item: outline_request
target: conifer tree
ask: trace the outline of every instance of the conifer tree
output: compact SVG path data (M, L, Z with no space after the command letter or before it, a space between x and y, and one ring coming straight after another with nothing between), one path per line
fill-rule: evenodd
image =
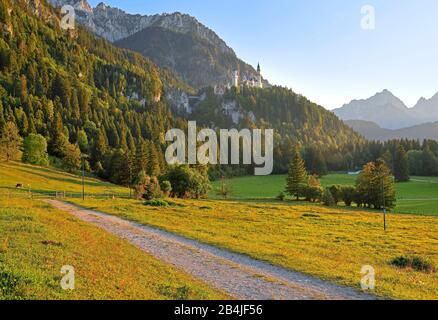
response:
M7 162L13 160L18 160L20 153L20 149L23 140L20 135L17 127L14 122L10 121L9 120L3 128L0 133L0 157L4 158Z
M104 159L104 157L108 149L108 147L104 134L102 130L99 130L96 140L93 147L92 154L92 162L95 164L99 163L102 164Z
M372 188L375 193L375 197L373 205L377 209L387 208L391 209L395 207L396 200L395 195L395 185L393 177L391 171L383 159L378 159L375 165L375 170L373 174Z
M394 158L394 175L397 182L404 182L409 181L409 169L408 158L407 154L405 150L401 144L399 144L396 150Z
M146 173L148 164L148 154L149 156L148 149L148 145L145 141L141 141L137 146L136 148L135 157L135 170L138 174L139 173L143 171Z
M307 184L308 175L307 174L304 162L299 152L298 148L294 148L294 152L292 160L290 164L289 169L287 180L286 192L290 195L294 197L298 200L302 195L303 191Z
M155 177L159 176L161 172L159 160L159 157L157 149L153 143L149 143L149 150L150 150L149 154L148 171L149 175L153 177Z

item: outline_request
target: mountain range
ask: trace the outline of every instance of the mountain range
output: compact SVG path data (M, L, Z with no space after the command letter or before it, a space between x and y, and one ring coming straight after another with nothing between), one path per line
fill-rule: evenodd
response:
M343 122L347 123L346 124L369 140L374 140L385 141L395 139L417 139L421 141L427 139L438 140L438 122L434 122L417 125L410 127L398 129L388 129L382 128L377 124L373 122L361 120L348 120Z
M354 100L340 108L333 110L336 115L343 120L359 120L369 122L373 122L382 128L395 130L438 121L438 93L429 99L421 98L414 107L409 108L398 98L387 89L367 99L359 100Z
M102 37L120 47L137 51L153 61L158 67L170 69L189 85L196 89L222 84L231 83L233 71L238 70L241 77L251 78L258 73L254 68L237 57L235 52L213 31L205 26L192 16L178 12L169 14L144 15L127 13L120 9L111 7L103 3L99 3L95 8L91 7L86 0L48 0L55 6L70 5L75 8L77 21L98 36ZM264 79L265 84L269 83Z

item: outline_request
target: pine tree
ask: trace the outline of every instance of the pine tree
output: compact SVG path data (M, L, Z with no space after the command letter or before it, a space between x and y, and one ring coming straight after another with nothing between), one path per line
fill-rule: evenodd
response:
M65 154L63 158L63 162L67 170L73 172L81 168L81 154L79 146L75 144L67 143L65 150Z
M391 171L383 159L379 158L375 163L371 162L365 165L357 180L356 185L357 194L361 196L361 204L365 204L369 207L373 206L375 209L390 208L394 208L396 200L395 195L395 183Z
M373 175L375 171L375 163L369 161L363 168L361 172L356 181L356 186L357 194L360 195L360 205L365 205L370 207L375 198L374 194L373 185Z
M320 148L316 147L311 147L307 150L306 155L306 159L305 163L309 169L309 173L313 175L323 176L328 174L327 164L323 155Z
M0 22L4 24L8 24L10 19L9 20L9 15L7 6L6 1L2 1L4 0L0 1Z
M102 164L103 163L105 154L107 153L108 147L103 131L104 130L99 130L98 134L93 147L92 154L92 161L95 165L98 163Z
M327 189L324 189L322 196L322 202L325 206L329 206L329 207L337 205L336 204L334 198L330 190L326 188Z
M69 143L67 138L64 133L63 122L60 113L56 113L54 122L52 126L51 135L51 139L49 145L49 150L51 154L57 157L62 158L65 156L67 147Z
M13 160L18 160L20 156L20 149L23 140L20 135L17 127L14 122L8 121L0 133L0 157L3 157L7 162Z
M391 171L383 159L378 159L375 165L375 169L373 175L372 188L375 194L373 206L377 209L387 208L391 209L395 207L396 200L395 193L395 185L393 177Z
M155 177L159 176L161 172L159 160L159 157L157 149L153 143L150 143L149 146L149 155L148 172L151 177Z
M294 196L298 200L307 184L308 175L307 174L304 162L297 147L295 148L293 157L289 167L289 171L288 173L286 191L289 195Z
M139 173L143 171L146 172L147 170L149 153L148 152L148 145L144 140L137 145L135 155L135 170L138 174Z
M397 182L405 182L409 181L409 169L408 158L407 154L405 150L401 144L399 144L396 150L394 158L394 172L395 178Z
M423 150L421 158L422 164L422 175L428 176L429 175L434 175L437 171L437 160L430 148L429 145L426 145Z

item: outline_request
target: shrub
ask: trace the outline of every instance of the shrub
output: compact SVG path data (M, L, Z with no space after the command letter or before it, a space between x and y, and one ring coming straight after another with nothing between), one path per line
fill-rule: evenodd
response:
M342 197L342 188L344 187L337 185L333 185L328 188L333 198L334 202L336 205L341 201Z
M341 197L346 206L350 207L352 204L355 198L356 194L356 188L351 186L343 186L341 190Z
M336 205L335 201L330 190L326 188L323 193L322 196L322 203L326 206L332 206Z
M232 189L231 185L227 179L224 177L221 178L221 183L220 187L217 191L217 195L222 197L225 199L227 199L230 194L232 193Z
M161 190L165 196L169 196L172 190L172 187L170 182L166 180L164 181L162 181L160 185Z
M143 196L145 200L149 200L158 199L162 197L163 195L161 191L159 183L157 178L155 177L147 177L144 186L145 191Z
M16 299L19 297L18 286L22 279L18 276L7 271L1 271L0 269L0 297L5 297L9 299Z
M282 201L284 201L286 197L285 193L284 192L280 192L278 196L277 197L276 196L277 200Z
M163 194L160 187L157 177L151 177L147 176L145 172L141 171L138 175L137 181L135 189L135 194L137 199L144 199L149 200L158 199L162 198Z
M393 259L390 263L392 265L401 268L411 269L422 272L433 272L436 270L435 269L434 265L430 262L421 257L417 256L401 256Z
M210 189L210 184L207 172L203 172L201 168L192 168L186 165L181 166L175 166L169 169L167 173L163 178L171 183L172 189L171 194L179 198L200 198L205 197Z
M144 202L144 205L148 206L157 207L168 207L169 205L169 203L163 200L155 199L157 200L148 200Z
M36 165L47 166L49 162L47 150L47 141L42 135L38 134L31 134L24 139L23 147L22 162Z
M311 186L309 185L303 188L303 195L306 199L306 201L315 202L321 199L323 192L323 191L322 187L318 186Z

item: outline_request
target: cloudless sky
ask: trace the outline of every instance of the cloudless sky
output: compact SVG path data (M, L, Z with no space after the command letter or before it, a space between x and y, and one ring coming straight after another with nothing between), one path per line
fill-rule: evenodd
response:
M179 11L193 16L213 30L235 50L238 57L255 66L260 62L263 74L271 83L286 86L329 109L339 107L353 99L366 98L387 88L411 107L423 96L429 98L438 92L438 0L285 0L223 0L219 1L197 0L104 0L106 4L120 8L130 13L151 14ZM361 8L365 5L375 6L376 30L362 30L361 25L362 15ZM90 5L96 6L101 1L89 0Z

